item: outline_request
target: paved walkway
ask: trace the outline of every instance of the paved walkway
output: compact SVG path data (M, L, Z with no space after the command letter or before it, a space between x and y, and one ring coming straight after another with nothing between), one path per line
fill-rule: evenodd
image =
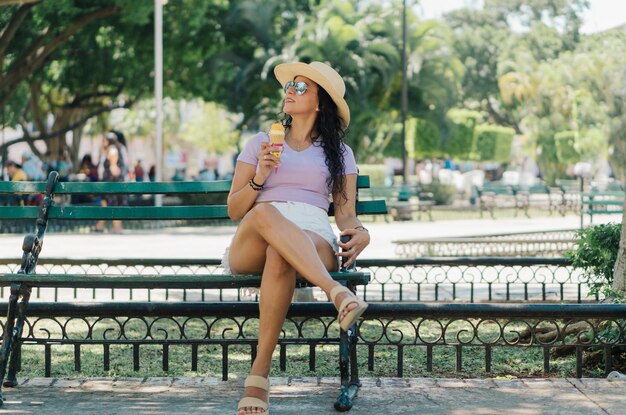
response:
M230 242L236 228L232 226L220 227L188 227L141 231L127 230L122 234L86 234L50 233L45 236L41 258L221 258L225 248ZM403 239L442 237L459 237L497 233L568 229L576 229L580 225L578 216L553 216L527 219L523 218L442 221L428 222L397 222L387 223L380 221L366 224L371 233L371 245L361 254L361 258L395 258L395 246L392 241ZM16 234L0 235L0 258L17 258L21 256L21 246L24 235ZM620 221L621 217L607 215L599 220L610 221Z
M557 414L580 415L626 415L624 392L626 388L626 380L586 379L542 379L490 380L363 378L363 385L350 413L362 415L430 414L473 415L532 415ZM182 378L62 379L33 378L23 380L18 388L5 390L5 402L0 413L61 415L78 414L84 415L145 414L235 414L236 403L242 391L241 381L223 382L215 378ZM271 415L316 414L337 414L332 405L338 393L336 378L272 378Z

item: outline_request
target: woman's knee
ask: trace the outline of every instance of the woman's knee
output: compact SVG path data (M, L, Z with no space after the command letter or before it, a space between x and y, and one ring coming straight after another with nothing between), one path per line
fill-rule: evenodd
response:
M295 270L272 246L268 246L266 250L266 265L269 264L275 272L271 273L275 275L286 276L291 276L295 277L296 273Z
M245 216L244 220L254 222L256 226L265 227L269 227L275 222L277 217L280 213L276 208L271 205L267 203L261 203L252 208Z

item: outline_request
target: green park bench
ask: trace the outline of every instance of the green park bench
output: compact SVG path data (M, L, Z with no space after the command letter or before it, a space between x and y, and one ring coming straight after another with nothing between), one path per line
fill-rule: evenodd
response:
M3 386L17 386L16 375L20 365L20 343L29 340L22 337L31 290L41 287L86 288L144 288L213 289L251 287L260 287L261 275L186 275L179 273L172 275L149 275L51 274L36 274L35 270L40 253L48 221L62 220L79 221L116 220L164 221L187 220L228 219L226 205L208 201L197 205L108 207L89 205L64 205L55 203L55 196L64 194L67 201L72 195L101 194L138 195L173 195L185 200L192 196L206 196L208 200L214 200L211 195L228 193L231 181L197 182L127 182L119 183L97 182L59 182L57 172L52 172L46 182L0 182L0 194L44 194L42 206L0 206L0 219L5 221L30 219L35 220L35 232L26 236L22 246L23 253L20 270L16 273L0 274L0 286L10 286L10 295L0 354L0 381L4 380ZM348 410L359 386L356 358L357 326L345 331L341 330L339 337L340 361L341 393L335 405L338 410ZM361 272L352 269L331 273L332 277L355 292L357 286L368 284L370 277L369 272ZM385 200L356 201L357 214L366 215L387 214ZM203 302L196 307L207 307L207 314L221 307L221 314L231 312L235 317L238 307ZM110 315L131 306L130 302L123 303L117 302L103 303L110 308L99 312ZM160 303L159 307L172 307L171 315L180 315L181 306L174 303ZM369 188L369 176L359 176L357 182L358 189ZM300 287L309 286L303 279L296 284ZM52 303L53 308L64 303ZM160 313L167 313L166 309L159 309Z
M432 194L422 190L421 186L414 184L398 184L391 186L372 186L364 192L364 196L376 200L385 200L389 215L385 215L385 221L390 223L390 217L394 220L413 220L413 213L417 213L417 219L421 220L423 214L428 215L430 221L433 221L432 210L434 203Z
M560 189L562 194L561 211L563 216L568 211L578 213L582 207L580 206L581 200L581 194L583 190L584 183L578 179L556 179L556 186Z
M584 224L583 217L588 214L591 225L593 222L593 216L597 215L618 214L622 214L625 196L624 191L593 191L581 193L581 228Z
M530 218L529 211L530 208L544 208L552 213L553 207L553 199L551 195L550 189L544 182L532 185L524 186L519 185L513 186L513 189L515 197L515 209L516 207L515 216L517 217L519 211L522 210L526 217Z
M474 190L479 202L480 216L482 219L484 212L489 212L492 219L495 219L494 210L497 207L516 207L517 205L513 186L499 182L491 182L487 181L481 186L474 186Z

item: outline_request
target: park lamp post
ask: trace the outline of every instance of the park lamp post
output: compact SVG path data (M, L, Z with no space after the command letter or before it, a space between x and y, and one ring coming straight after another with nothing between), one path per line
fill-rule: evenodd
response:
M155 25L154 29L155 33L155 76L154 80L156 117L155 136L156 143L155 148L156 154L155 161L155 181L160 182L163 178L163 165L162 167L163 157L163 6L164 0L155 0ZM157 194L155 197L155 206L161 206L163 195Z
M402 19L402 77L401 100L401 120L402 124L401 141L402 165L402 183L407 184L407 171L408 165L407 161L406 138L406 119L408 95L407 82L407 73L406 38L406 0L403 0Z

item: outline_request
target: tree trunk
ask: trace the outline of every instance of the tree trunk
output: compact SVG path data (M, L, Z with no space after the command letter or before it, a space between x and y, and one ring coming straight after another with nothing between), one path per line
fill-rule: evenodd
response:
M614 269L613 290L623 293L626 293L626 215L623 214L621 231L620 244L617 258ZM626 205L626 199L625 202Z
M71 132L77 130L71 127L76 121L80 119L84 111L78 108L66 108L59 108L54 117L54 123L52 127L52 131L62 131ZM69 145L67 142L65 134L61 136L47 141L48 147L48 151L53 159L58 159L65 149L68 149L68 156L79 151L73 147L79 145L81 144L74 139Z

